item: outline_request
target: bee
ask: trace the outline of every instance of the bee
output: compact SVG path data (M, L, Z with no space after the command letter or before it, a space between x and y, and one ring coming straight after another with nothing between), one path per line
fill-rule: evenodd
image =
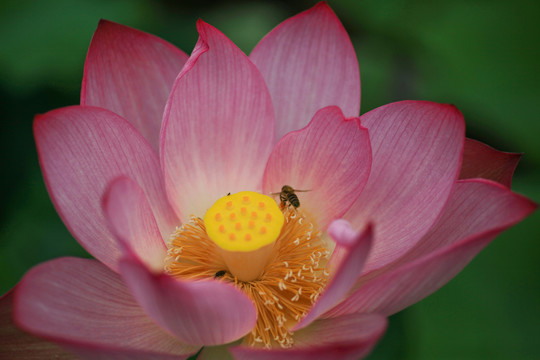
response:
M216 272L214 276L215 279L223 277L226 273L226 271L225 270L221 270L217 272Z
M293 208L296 209L300 206L300 202L295 192L306 192L311 190L299 190L295 189L288 185L284 185L281 189L281 192L277 193L273 193L270 195L279 195L281 201L280 206L282 210L289 206L295 207Z

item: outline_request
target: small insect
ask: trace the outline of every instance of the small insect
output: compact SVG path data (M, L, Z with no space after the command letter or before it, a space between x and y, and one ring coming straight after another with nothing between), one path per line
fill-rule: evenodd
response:
M226 273L226 271L225 270L221 270L217 272L216 272L214 276L215 280L217 278L219 278L223 277Z
M311 190L299 190L295 189L288 185L284 185L281 189L281 192L277 193L273 193L270 195L279 195L281 201L280 206L283 211L286 207L293 206L295 210L300 206L300 202L295 192L307 192Z
M230 191L228 194L227 192L227 196L230 196L231 195Z

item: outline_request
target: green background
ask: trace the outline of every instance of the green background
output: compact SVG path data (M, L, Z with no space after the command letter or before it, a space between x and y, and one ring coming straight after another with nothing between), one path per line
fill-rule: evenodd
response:
M101 17L158 35L190 53L197 38L195 23L199 17L220 29L248 54L263 35L284 19L312 6L316 1L231 1L69 0L28 1L3 1L0 5L0 100L3 118L0 143L2 157L0 239L0 294L12 287L30 267L45 260L65 255L88 256L70 235L56 214L43 184L32 135L32 116L55 108L78 103L85 56L92 35ZM415 0L329 0L330 4L348 30L359 58L362 80L362 113L389 102L407 99L421 99L454 104L463 112L467 122L467 135L502 150L525 153L515 175L513 190L540 202L540 159L538 106L540 102L540 8L537 1L513 0L437 1ZM540 233L538 224L540 216L537 211L522 223L501 235L460 274L447 285L430 297L390 318L389 330L368 359L540 359L540 317Z

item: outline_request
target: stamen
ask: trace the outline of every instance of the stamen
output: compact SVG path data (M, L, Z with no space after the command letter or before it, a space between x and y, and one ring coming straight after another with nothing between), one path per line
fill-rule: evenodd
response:
M231 272L223 255L223 249L207 235L208 229L200 218L193 217L190 223L182 225L171 237L165 268L168 273L177 278L194 280L205 279L228 282L236 286L252 299L258 314L256 326L246 337L245 341L253 345L268 348L275 346L287 348L293 345L292 333L288 330L308 312L323 290L328 276L325 266L330 253L323 245L320 235L311 222L298 209L290 210L286 209L284 214L285 220L279 235L272 247L267 264L255 279L247 281L241 280ZM217 231L227 237L226 241L242 244L256 242L263 235L259 234L263 228L268 232L268 225L262 226L255 220L238 218L232 225L232 230L225 226L225 234L221 231L223 224L215 225ZM258 201L250 197L251 203L258 207ZM267 206L259 221L264 222ZM236 230L236 222L241 224L241 230ZM235 242L229 239L230 234L235 235ZM249 215L252 210L247 206ZM215 220L215 213L210 217ZM218 272L220 277L215 277Z

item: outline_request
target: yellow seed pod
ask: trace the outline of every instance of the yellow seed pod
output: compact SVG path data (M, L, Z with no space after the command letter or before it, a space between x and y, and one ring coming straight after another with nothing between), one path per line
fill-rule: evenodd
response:
M247 191L225 196L217 200L204 216L204 222L208 236L222 249L233 252L249 252L257 250L275 241L279 235L284 222L284 216L275 201L270 197L259 193Z

